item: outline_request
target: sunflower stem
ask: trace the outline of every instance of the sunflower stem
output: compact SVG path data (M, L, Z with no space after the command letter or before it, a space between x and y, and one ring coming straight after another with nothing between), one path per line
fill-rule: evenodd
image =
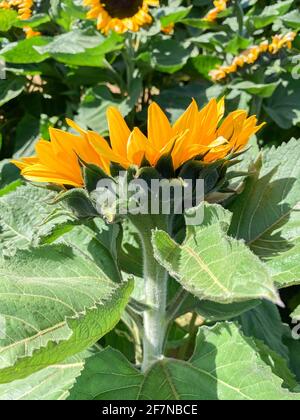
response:
M139 234L143 249L144 265L144 286L146 303L150 307L144 311L143 318L143 325L144 329L143 336L143 354L142 371L144 372L154 363L163 357L163 350L168 323L166 310L167 304L167 289L168 275L165 269L155 261L151 237L153 229L161 229L166 230L167 224L162 216L136 216L131 219Z
M237 17L238 24L239 30L239 35L242 36L244 35L244 13L241 3L240 5L240 0L236 0L235 3L235 9Z

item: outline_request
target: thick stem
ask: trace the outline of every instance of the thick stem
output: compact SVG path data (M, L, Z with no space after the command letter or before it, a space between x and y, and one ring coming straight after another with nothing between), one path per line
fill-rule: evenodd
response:
M146 371L152 364L163 356L163 350L167 328L167 318L166 314L167 300L167 282L168 276L166 271L157 262L154 257L153 247L151 242L152 230L156 228L167 228L160 217L154 218L150 216L145 217L141 220L139 216L135 216L132 221L138 231L143 248L144 262L144 275L145 299L149 309L144 310L143 357L142 370Z
M144 251L145 253L144 269L145 291L147 302L151 307L151 309L144 311L144 336L143 345L144 353L142 369L144 371L155 361L162 357L165 337L167 326L166 314L167 296L167 276L165 270L161 267L159 267L157 262L154 259L152 249L145 247Z

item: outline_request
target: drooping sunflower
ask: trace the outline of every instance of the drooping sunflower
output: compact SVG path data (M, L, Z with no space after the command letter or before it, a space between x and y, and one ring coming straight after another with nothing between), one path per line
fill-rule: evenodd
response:
M211 79L215 81L219 81L225 78L230 74L237 72L241 68L242 68L246 65L252 65L259 59L262 54L269 53L273 55L277 54L283 48L292 49L292 43L295 39L298 33L294 32L289 32L285 34L279 34L272 37L272 43L267 40L262 42L258 45L251 46L241 54L234 58L234 60L230 63L232 64L219 66L215 69L210 72Z
M69 125L78 132L78 136L56 129L50 129L51 142L41 140L36 147L37 156L12 162L19 167L23 176L30 181L50 183L66 186L80 187L84 185L81 163L97 165L109 175L111 164L117 164L126 170L132 166L140 168L146 166L156 167L161 158L167 155L171 157L174 170L180 169L185 163L194 159L210 164L243 150L251 137L265 124L257 125L257 118L253 116L249 117L246 111L240 110L234 111L224 118L225 107L224 98L219 101L213 99L200 111L194 99L188 108L172 126L162 109L155 103L151 104L148 111L148 132L146 137L139 128L135 128L131 131L119 111L113 107L108 108L107 114L110 137L109 141L96 132L83 130L73 122L68 120Z
M97 28L106 34L112 30L118 33L124 33L128 31L136 32L143 26L152 23L152 18L149 12L149 6L159 6L159 0L84 0L84 5L90 8L89 12L87 14L87 18L97 20Z

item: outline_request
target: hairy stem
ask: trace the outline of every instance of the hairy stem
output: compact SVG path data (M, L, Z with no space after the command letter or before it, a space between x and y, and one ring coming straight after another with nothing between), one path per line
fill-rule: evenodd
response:
M143 356L142 371L146 371L152 364L163 356L163 350L167 328L167 317L166 313L167 301L167 283L168 275L164 268L160 266L155 259L151 239L153 229L158 228L165 229L166 225L161 217L144 216L141 220L139 216L134 216L132 221L138 231L143 248L144 264L144 283L146 303L149 307L144 312L143 319L144 323L143 342Z

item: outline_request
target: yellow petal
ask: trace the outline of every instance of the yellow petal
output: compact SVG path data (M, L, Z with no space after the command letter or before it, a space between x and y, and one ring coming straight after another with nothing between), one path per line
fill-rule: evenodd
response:
M104 158L114 163L118 163L125 168L128 168L129 164L130 164L127 159L126 157L121 156L113 151L105 139L97 133L89 131L87 135L88 135L89 142L90 142L98 153Z
M172 132L172 128L168 119L164 112L161 109L154 101L149 107L148 112L148 137L151 144L156 150L160 150L169 142L172 137L173 133Z
M107 117L110 135L111 146L113 151L121 156L126 156L127 144L130 135L130 131L124 119L118 109L113 107L109 107L107 111Z
M68 185L76 187L79 187L83 185L83 180L81 176L64 176L63 174L59 174L56 170L51 170L43 165L37 164L28 167L22 171L22 175L27 179L33 182L51 183L61 185Z
M173 131L174 135L183 132L188 129L190 130L194 127L195 127L196 120L198 116L198 106L195 100L193 99L191 104L175 123L173 127Z
M148 141L147 139L141 131L137 128L135 128L131 134L127 145L127 157L130 163L140 166L142 160L146 154L147 145Z
M83 136L86 134L86 130L84 130L77 124L72 120L67 118L66 121L68 125Z

